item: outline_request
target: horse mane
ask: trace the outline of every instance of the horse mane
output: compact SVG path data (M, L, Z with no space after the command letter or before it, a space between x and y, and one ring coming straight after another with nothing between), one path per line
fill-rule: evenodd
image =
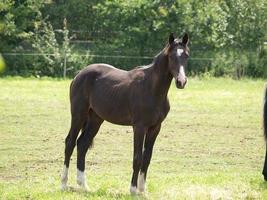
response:
M168 42L163 49L157 54L156 53L156 57L155 55L151 64L138 66L134 67L132 70L143 68L147 67L151 65L159 63L159 62L163 56L166 56L168 52L170 44L169 46Z
M160 61L162 57L167 55L169 50L170 45L169 44L168 42L163 49L155 56L152 63L155 64L156 64Z

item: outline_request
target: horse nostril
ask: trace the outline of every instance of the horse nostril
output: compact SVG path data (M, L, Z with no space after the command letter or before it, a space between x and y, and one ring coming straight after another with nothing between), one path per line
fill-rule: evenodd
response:
M175 84L177 88L182 89L184 88L187 82L187 77L183 77L185 78L181 80L182 79L176 78L175 80Z
M186 85L187 81L187 77L185 77L184 87Z
M177 88L182 88L182 82L177 79L176 78L175 83Z

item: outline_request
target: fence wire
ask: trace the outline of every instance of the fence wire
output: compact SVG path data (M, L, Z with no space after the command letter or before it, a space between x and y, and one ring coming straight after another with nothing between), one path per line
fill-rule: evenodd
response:
M6 61L8 70L7 74L13 75L17 75L60 76L66 77L67 76L72 76L78 72L79 70L92 63L107 63L122 69L129 70L135 67L150 64L155 56L148 55L144 56L132 55L117 55L121 52L114 52L114 54L99 54L88 51L88 53L78 52L71 54L42 53L29 51L30 52L3 52L2 54ZM253 63L258 57L258 53L254 51L246 52L246 59L251 59L244 62L242 61L243 57L237 58L243 53L236 53L231 62L226 60L218 54L214 57L215 54L211 54L207 51L193 50L188 61L188 67L187 69L189 74L193 75L210 71L217 67L218 76L226 72L219 72L226 69L221 69L217 65L234 65L229 67L230 73L235 73L241 69L242 73L241 76L246 75L247 69L251 66L256 66L258 63ZM56 66L48 68L44 61L44 57L55 57L60 58ZM71 59L78 58L75 60L83 60L83 63L76 63ZM260 60L266 64L267 58L265 57Z

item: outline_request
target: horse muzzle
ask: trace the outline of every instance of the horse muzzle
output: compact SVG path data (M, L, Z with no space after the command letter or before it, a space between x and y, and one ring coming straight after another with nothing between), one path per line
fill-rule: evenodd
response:
M187 78L185 77L181 79L178 79L180 78L175 79L175 84L178 89L184 89L185 86L187 82Z

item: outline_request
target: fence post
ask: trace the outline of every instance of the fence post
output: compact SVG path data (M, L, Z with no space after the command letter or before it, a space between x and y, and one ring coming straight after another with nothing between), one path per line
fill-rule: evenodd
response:
M67 61L66 50L64 50L64 66L63 77L65 80L66 77L66 73L67 68L66 64L67 66Z

